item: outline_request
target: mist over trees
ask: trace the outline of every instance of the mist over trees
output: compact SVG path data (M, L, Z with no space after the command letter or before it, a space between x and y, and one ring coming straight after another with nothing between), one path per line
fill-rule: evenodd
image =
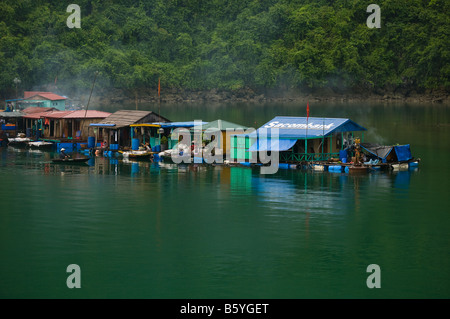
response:
M57 82L58 88L71 92L91 87L94 71L101 71L96 84L102 88L118 88L130 91L157 87L159 77L165 87L192 90L207 90L212 89L235 90L245 88L259 90L283 88L306 89L329 87L335 90L382 90L388 87L419 91L430 89L448 89L450 82L449 50L450 46L450 2L445 0L380 0L376 2L381 8L381 28L369 29L365 23L369 14L365 8L374 1L340 0L183 0L75 0L81 9L81 28L68 28L66 21L70 14L65 10L71 2L34 0L1 0L0 8L0 96L9 99L15 92L14 78L20 78L22 91Z

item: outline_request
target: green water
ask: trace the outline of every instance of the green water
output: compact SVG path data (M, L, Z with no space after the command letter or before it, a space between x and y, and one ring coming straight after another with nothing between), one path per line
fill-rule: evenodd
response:
M322 298L450 298L449 209L450 107L439 105L417 105L389 104L383 105L310 103L311 116L346 117L369 129L364 140L389 144L410 143L413 155L422 159L418 170L376 173L360 176L323 172L306 172L299 170L281 170L273 175L261 175L257 169L217 166L200 167L165 165L147 162L136 163L97 157L85 165L58 165L51 163L52 153L30 152L10 147L0 149L0 298ZM161 105L161 114L174 121L201 119L211 121L219 118L256 128L278 115L305 115L305 105L297 103L237 104L212 105ZM79 264L81 272L81 288L68 289L66 267L71 264ZM381 288L369 289L366 284L369 264L379 264Z

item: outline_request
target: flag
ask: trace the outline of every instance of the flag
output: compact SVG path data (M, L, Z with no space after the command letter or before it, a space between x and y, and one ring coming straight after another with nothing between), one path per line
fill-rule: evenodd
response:
M161 91L160 82L160 78L158 78L158 98L160 95L160 89Z
M309 119L309 110L310 112L309 105L309 100L307 103L307 119Z

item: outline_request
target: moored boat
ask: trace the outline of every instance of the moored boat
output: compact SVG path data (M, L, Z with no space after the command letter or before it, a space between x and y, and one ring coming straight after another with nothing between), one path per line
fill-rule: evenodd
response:
M73 164L80 163L84 163L88 161L90 159L88 158L66 158L62 159L58 158L56 158L51 160L53 161L51 162L56 163Z
M8 138L8 145L15 146L25 146L30 142L33 140L31 138L23 137L16 137L14 138Z
M146 160L151 158L153 154L153 152L147 151L131 150L133 151L119 151L123 156L124 158L133 159L139 160L140 159Z
M27 143L30 148L41 149L51 149L54 145L53 143L44 141L31 141Z

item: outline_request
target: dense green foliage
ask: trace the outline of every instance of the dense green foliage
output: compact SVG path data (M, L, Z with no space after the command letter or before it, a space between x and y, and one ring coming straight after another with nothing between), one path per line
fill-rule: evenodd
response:
M156 88L159 76L164 86L195 90L211 89L268 88L306 88L331 87L337 89L355 88L372 89L389 87L408 87L413 89L448 88L450 83L449 42L450 25L449 20L450 2L446 0L380 0L375 2L381 7L381 29L369 29L366 24L368 5L375 1L339 0L335 1L315 0L82 0L68 2L57 0L1 0L0 6L0 93L3 97L14 92L13 78L18 77L22 80L21 87L28 89L40 85L52 83L57 79L58 86L66 89L89 88L96 70L101 72L97 82L99 86L130 89ZM77 3L81 8L81 29L69 29L65 23L70 14L66 10L69 3Z

